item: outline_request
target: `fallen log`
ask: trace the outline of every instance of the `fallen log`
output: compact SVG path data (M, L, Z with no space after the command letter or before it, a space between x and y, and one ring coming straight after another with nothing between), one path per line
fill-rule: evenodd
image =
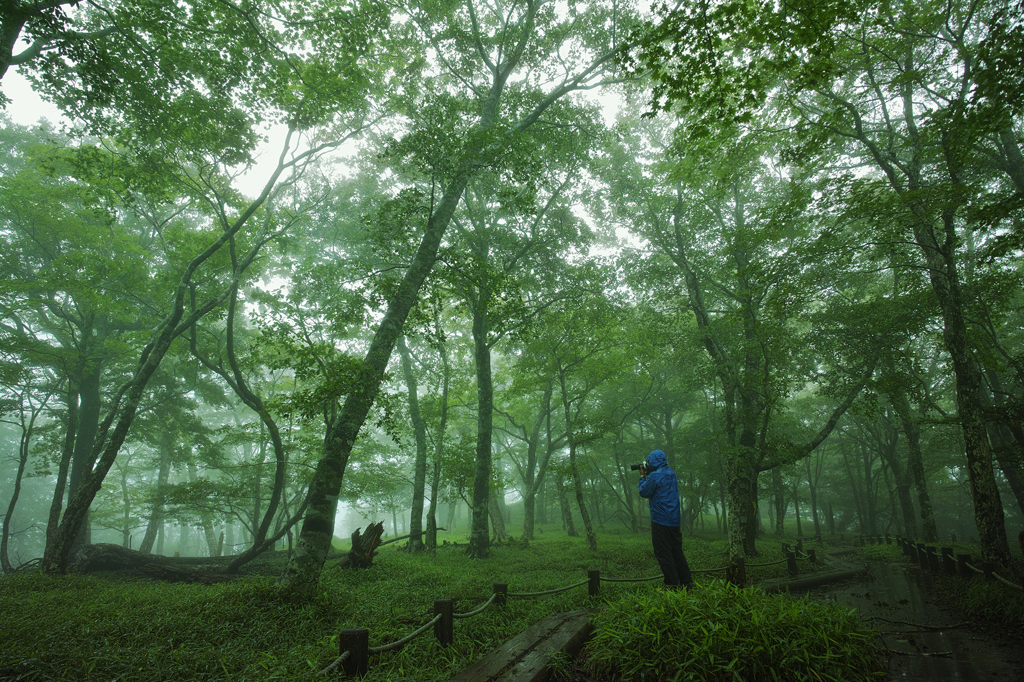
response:
M226 582L238 578L240 574L215 573L174 567L151 563L142 567L142 573L151 578L168 582L202 583L208 585L215 583Z
M88 544L78 551L69 567L69 572L80 573L113 570L141 572L149 565L169 567L186 566L215 566L222 565L230 561L231 557L169 557L153 554L148 554L111 543Z

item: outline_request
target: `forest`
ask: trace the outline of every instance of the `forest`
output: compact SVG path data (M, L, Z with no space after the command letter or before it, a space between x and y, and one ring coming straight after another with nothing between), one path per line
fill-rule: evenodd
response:
M793 526L806 537L845 533L976 540L986 561L1006 564L1024 522L1024 9L1022 0L691 0L652 4L604 0L9 0L0 11L0 416L3 573L67 574L83 546L107 542L149 554L225 557L231 574L272 549L288 551L277 589L312 600L334 540L378 520L413 553L440 545L439 530L455 533L468 561L487 558L497 543L533 541L542 524L558 526L592 553L608 530L641 534L649 520L630 466L660 448L679 477L684 535L708 529L727 534L730 557L757 557L757 541ZM63 114L40 121L8 86L17 77Z

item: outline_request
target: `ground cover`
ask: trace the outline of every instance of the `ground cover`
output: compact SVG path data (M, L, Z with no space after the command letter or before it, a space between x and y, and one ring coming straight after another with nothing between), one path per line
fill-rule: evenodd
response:
M338 631L354 627L369 627L371 647L395 641L431 619L434 599L455 598L457 612L467 612L490 598L493 582L507 583L510 592L539 592L586 580L587 570L599 569L603 577L630 578L658 575L647 534L608 534L600 536L598 552L590 552L581 538L569 538L555 527L546 527L537 541L494 546L490 559L467 560L463 545L450 545L428 555L408 555L395 545L383 548L372 568L358 571L327 568L320 595L310 603L294 603L280 597L273 582L285 559L283 551L267 557L257 564L265 575L251 575L232 582L208 586L164 583L115 574L55 577L29 573L0 577L0 679L45 680L308 680L337 656ZM429 632L402 649L373 657L367 680L443 680L551 612L597 607L624 596L657 594L658 581L640 584L603 583L600 598L589 598L585 587L540 599L510 599L505 609L490 608L476 617L456 621L454 647L440 648ZM686 554L694 570L719 568L725 564L725 540L719 536L686 538ZM752 581L786 576L779 540L765 539L757 543L762 556L749 562L774 564L749 569ZM801 574L828 569L800 560ZM701 584L716 579L710 574L697 574Z

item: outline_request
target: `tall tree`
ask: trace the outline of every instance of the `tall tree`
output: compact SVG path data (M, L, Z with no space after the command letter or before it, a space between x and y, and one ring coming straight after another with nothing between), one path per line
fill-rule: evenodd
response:
M618 46L601 34L597 39L561 30L572 24L555 19L552 4L533 0L518 1L505 8L489 8L485 22L480 19L473 0L462 6L411 6L407 12L454 83L465 84L471 93L473 128L455 139L459 146L446 174L445 188L428 219L418 247L379 324L364 359L363 368L337 419L330 427L310 491L310 501L296 549L281 582L284 589L307 595L315 590L330 544L336 505L349 454L380 387L390 356L420 289L434 263L443 238L470 179L520 140L552 105L571 92L598 84ZM505 89L513 75L540 65L543 59L559 59L559 75L532 92L537 94L509 120L502 119ZM560 47L576 46L585 57L571 63L561 59ZM475 549L486 548L486 531L481 539L478 527L474 527ZM612 14L597 5L588 9L604 17Z

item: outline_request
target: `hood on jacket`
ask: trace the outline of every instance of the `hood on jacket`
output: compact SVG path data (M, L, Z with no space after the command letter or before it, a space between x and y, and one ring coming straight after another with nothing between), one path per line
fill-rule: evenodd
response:
M646 457L647 468L652 471L667 464L667 456L662 450L654 450Z

